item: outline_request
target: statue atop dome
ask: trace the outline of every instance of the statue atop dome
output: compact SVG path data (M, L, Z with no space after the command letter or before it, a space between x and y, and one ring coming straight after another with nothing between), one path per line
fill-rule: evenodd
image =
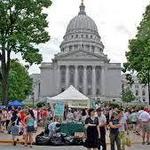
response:
M86 15L85 9L84 0L81 0L80 10L79 15Z

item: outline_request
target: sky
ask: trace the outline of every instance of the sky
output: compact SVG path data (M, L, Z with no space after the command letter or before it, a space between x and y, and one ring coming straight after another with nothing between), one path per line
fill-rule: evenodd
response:
M137 32L137 27L142 19L142 15L145 11L146 6L150 3L150 0L83 0L86 7L86 11L87 15L91 17L95 22L98 28L102 41L105 46L104 53L107 54L109 59L113 62L122 63L126 61L125 55L125 51L128 51L128 40L134 38ZM66 31L67 26L70 20L77 15L79 11L79 6L82 0L53 0L52 6L45 10L49 14L47 19L49 23L49 27L47 30L51 36L51 40L44 44L39 45L40 52L43 56L43 62L51 62L51 59L55 57L53 56L60 51L59 47L63 39L63 37ZM36 73L40 73L39 66L35 65L29 68L29 74Z

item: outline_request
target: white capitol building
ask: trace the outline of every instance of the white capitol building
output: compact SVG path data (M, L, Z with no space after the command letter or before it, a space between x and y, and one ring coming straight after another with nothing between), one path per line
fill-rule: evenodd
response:
M83 2L82 1L78 15L71 20L67 28L66 33L63 38L63 40L60 46L60 53L57 54L52 61L52 63L42 63L40 69L41 69L40 82L40 97L42 98L47 97L51 97L56 95L63 91L71 85L72 85L82 93L91 98L110 99L110 100L115 99L120 99L121 91L121 63L110 63L106 55L103 53L104 47L96 25L94 21L86 14L85 9Z

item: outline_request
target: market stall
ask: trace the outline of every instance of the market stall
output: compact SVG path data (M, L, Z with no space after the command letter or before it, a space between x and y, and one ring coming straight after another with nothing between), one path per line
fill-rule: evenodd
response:
M53 103L62 102L67 105L69 106L67 107L74 108L84 108L82 109L89 108L90 106L90 99L84 95L71 85L70 87L63 92L58 95L53 97L49 97L47 98L47 102L53 104Z

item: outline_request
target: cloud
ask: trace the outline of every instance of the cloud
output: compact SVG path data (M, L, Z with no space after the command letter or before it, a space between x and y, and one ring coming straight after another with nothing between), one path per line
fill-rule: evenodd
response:
M144 13L146 7L149 3L149 0L85 0L86 11L89 16L95 21L98 27L100 35L105 46L104 52L109 55L108 56L111 60L111 62L119 62L123 63L126 59L125 57L125 53L128 49L128 40L132 38L136 35L137 30L136 29L140 22L142 18L142 14ZM41 44L39 47L41 52L43 56L43 61L50 62L54 55L60 51L59 47L63 39L68 24L71 19L78 14L79 9L79 5L82 0L55 0L50 8L44 10L49 14L48 17L49 27L47 30L51 36L51 40L45 44ZM38 66L34 66L30 69L30 73L40 72Z

